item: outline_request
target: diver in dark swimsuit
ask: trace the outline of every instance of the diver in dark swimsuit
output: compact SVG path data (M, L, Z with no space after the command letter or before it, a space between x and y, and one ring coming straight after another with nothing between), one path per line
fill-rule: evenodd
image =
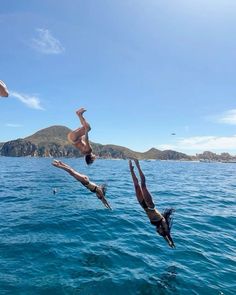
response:
M156 226L156 229L157 233L163 237L171 248L175 248L175 245L170 233L171 229L171 223L172 219L171 218L171 214L173 213L173 209L166 209L162 214L156 209L152 199L152 197L147 189L146 184L145 176L144 175L139 164L138 160L134 160L134 161L139 172L139 173L141 180L141 186L140 186L137 178L134 171L134 167L131 160L129 160L129 166L134 185L137 199L141 206L143 208L147 215L152 225Z
M77 180L81 182L81 184L87 188L89 190L94 193L96 193L96 195L102 202L106 208L112 209L109 204L105 197L106 189L104 185L97 185L89 180L89 178L85 175L81 174L73 169L68 165L60 161L56 160L55 159L52 163L52 165L58 168L60 168L66 171L67 172Z

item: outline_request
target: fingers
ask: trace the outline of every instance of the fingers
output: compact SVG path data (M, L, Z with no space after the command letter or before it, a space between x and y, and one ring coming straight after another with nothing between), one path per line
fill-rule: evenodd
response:
M175 245L172 239L170 238L172 237L164 236L164 238L168 244L171 248L175 248Z
M112 209L108 202L105 198L104 196L101 200L106 208L110 209L111 211Z

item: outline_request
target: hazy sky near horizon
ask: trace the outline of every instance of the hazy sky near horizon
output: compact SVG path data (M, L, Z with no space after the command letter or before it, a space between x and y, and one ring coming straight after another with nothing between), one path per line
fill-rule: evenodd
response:
M172 149L190 154L198 153L207 150L236 154L236 0L230 0L165 0L101 0L97 1L85 0L40 0L1 1L0 12L0 34L1 38L0 55L1 64L0 77L8 86L10 93L9 98L0 98L0 142L27 136L32 134L40 129L54 125L63 125L73 129L80 125L74 111L82 106L87 109L85 115L92 127L89 138L94 142L105 144L110 143L125 146L137 151L145 151L153 147L160 149Z

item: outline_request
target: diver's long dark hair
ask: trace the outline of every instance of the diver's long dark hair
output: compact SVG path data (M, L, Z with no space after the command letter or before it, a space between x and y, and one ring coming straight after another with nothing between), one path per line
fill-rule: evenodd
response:
M87 165L91 165L94 161L94 159L93 159L91 154L89 154L85 156L85 161Z
M172 208L167 208L167 210L166 208L162 214L164 217L166 221L169 231L171 231L171 229L173 222L173 214L175 210Z
M107 188L107 185L106 184L103 184L102 183L101 188L105 197L106 194Z

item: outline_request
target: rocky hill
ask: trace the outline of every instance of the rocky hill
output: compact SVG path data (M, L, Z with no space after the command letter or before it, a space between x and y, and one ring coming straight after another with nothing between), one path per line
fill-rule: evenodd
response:
M210 151L206 151L201 154L198 154L196 155L197 159L198 159L203 162L236 162L236 156L233 156L228 153L225 153L217 154Z
M46 145L49 143L55 143L61 145L67 145L68 143L67 138L67 134L71 131L69 128L62 126L53 126L46 128L39 131L30 136L29 136L24 139L33 142L34 144L41 145Z
M69 143L67 139L67 135L71 130L64 126L52 126L41 130L23 139L18 139L6 142L0 148L0 155L5 156L19 157L21 156L44 157L79 157L81 156L80 152ZM91 142L94 152L98 157L105 158L116 158L125 159L129 158L148 159L175 160L190 160L193 158L185 154L169 150L163 151L153 148L143 153L131 150L125 147L114 145L104 145Z

